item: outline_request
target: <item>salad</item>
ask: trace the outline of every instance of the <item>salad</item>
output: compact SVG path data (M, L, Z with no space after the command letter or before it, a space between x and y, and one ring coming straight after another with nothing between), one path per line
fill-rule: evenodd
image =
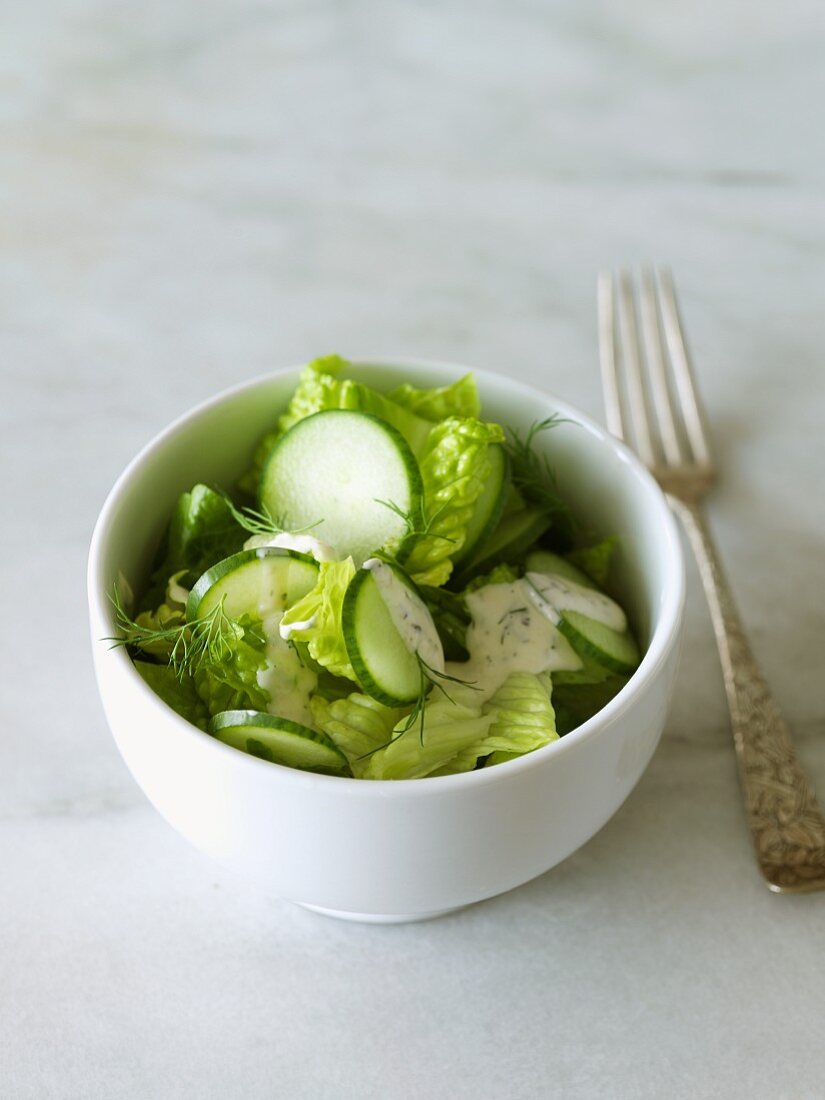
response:
M347 361L333 355L308 364L290 401L252 452L250 469L232 489L200 484L180 495L148 583L138 602L122 578L114 594L119 633L112 643L126 646L143 680L182 717L229 746L281 765L372 781L444 776L489 766L532 751L578 727L616 694L639 664L639 651L622 609L605 591L617 539L589 537L559 493L549 463L536 441L560 421L550 417L521 435L483 418L474 378L469 374L442 388L417 389L407 383L383 394L349 376Z

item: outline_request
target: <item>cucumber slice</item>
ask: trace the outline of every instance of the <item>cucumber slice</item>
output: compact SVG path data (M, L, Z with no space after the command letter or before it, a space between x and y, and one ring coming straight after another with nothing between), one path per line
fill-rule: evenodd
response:
M208 731L220 741L260 758L292 768L338 774L349 770L348 762L332 740L324 734L287 719L264 712L249 710L235 710L218 713L209 723Z
M510 479L510 460L502 444L490 444L488 448L488 457L491 463L491 470L480 495L476 502L473 514L468 525L464 544L454 559L456 565L471 558L477 549L482 546L498 525L507 499Z
M203 574L191 590L186 605L186 618L190 622L211 612L220 601L224 600L224 612L228 617L236 619L247 613L262 618L267 614L286 609L312 589L317 581L319 568L317 562L309 556L281 548L266 547L242 551L218 563Z
M591 658L604 667L618 673L626 675L634 671L640 662L639 648L630 632L620 633L605 625L578 612L572 611L564 611L558 628L568 639L579 654L586 658Z
M456 581L460 587L475 574L485 573L501 562L512 562L528 549L549 527L551 520L546 514L528 507L503 518L493 533L465 565Z
M264 467L260 485L261 502L289 531L313 526L313 535L334 547L340 559L351 555L358 565L374 551L392 543L401 544L409 528L403 515L417 513L421 503L422 483L418 464L408 444L395 428L371 415L355 411L336 409L319 412L297 422L279 440Z
M549 551L538 550L529 554L526 560L525 567L525 572L535 572L547 575L557 575L591 589L596 587L588 576L565 558Z
M350 662L364 691L378 701L391 707L409 704L417 700L421 691L421 669L417 653L411 650L397 628L390 609L372 572L361 568L351 581L344 598L342 613L342 628ZM422 626L429 624L437 636L431 614L412 583L402 570L385 563L410 594L412 614L419 613Z

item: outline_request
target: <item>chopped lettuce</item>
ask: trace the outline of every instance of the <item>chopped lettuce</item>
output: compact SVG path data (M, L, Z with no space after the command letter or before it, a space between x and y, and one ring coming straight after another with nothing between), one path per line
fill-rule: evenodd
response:
M267 667L266 640L261 628L261 622L249 616L232 623L232 629L225 633L219 659L206 661L194 671L193 678L197 693L212 716L224 710L239 709L265 710L270 699L269 691L259 685L257 674Z
M355 778L363 776L369 765L371 754L389 741L394 727L401 717L403 710L388 708L365 694L353 693L346 698L330 702L316 694L312 700L312 712L317 728L328 735L347 758Z
M210 566L241 549L247 534L234 519L230 505L221 494L202 484L198 484L179 497L167 531L163 556L153 572L149 586L141 602L141 610L153 609L163 600L167 585L167 579L173 574L181 574L191 584Z
M209 717L209 711L197 692L193 677L187 674L179 676L171 666L152 663L135 659L135 667L148 686L166 703L181 716L202 730L206 730Z
M484 714L493 718L486 736L479 742L469 745L455 756L439 774L450 774L471 770L482 757L490 757L489 763L498 763L532 751L558 738L554 710L551 700L552 688L551 675L514 672L482 708Z
M429 389L417 389L409 384L404 384L389 392L387 398L419 416L431 421L439 421L448 417L479 418L481 413L481 405L474 376L469 373L450 385Z
M297 388L285 413L279 418L278 429L282 433L307 416L329 409L347 409L371 414L385 421L398 430L416 454L422 449L432 428L430 422L390 400L362 382L337 377L349 364L337 355L316 360L304 368Z
M357 683L357 678L352 668L347 651L342 628L342 610L345 593L356 571L353 559L349 557L344 560L320 563L318 581L311 591L286 611L281 622L282 627L290 626L290 640L306 643L310 658L336 676L345 677Z
M392 780L422 778L442 769L464 751L483 741L494 719L493 713L483 715L480 709L461 706L440 695L427 703L423 711L424 723L423 734L418 721L404 731L407 719L399 721L392 735L394 739L384 747L373 753L364 774L364 778Z
M491 468L487 445L502 441L505 435L499 425L471 419L448 418L433 427L420 463L424 492L425 527L405 562L405 567L416 583L434 586L443 585L450 576L453 566L451 558L463 545L475 503L482 491Z
M589 546L576 549L569 552L566 556L571 563L581 570L600 587L604 587L608 582L611 564L618 545L618 536L609 536Z
M487 573L474 578L468 583L463 591L464 596L488 585L495 584L509 584L519 579L521 573L517 567L506 563L500 563Z

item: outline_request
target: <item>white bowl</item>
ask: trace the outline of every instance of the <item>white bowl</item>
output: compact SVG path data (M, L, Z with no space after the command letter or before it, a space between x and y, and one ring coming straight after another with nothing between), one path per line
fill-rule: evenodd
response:
M197 482L230 485L247 465L252 445L271 425L295 386L298 368L257 379L215 397L177 420L141 451L116 482L100 514L89 551L88 588L95 669L105 711L120 752L140 787L168 822L200 849L284 898L353 919L392 921L427 917L507 891L550 869L581 846L607 822L639 780L661 736L677 664L684 595L684 563L674 521L661 491L635 457L594 422L551 396L492 373L475 371L486 417L519 429L555 412L570 420L540 438L550 453L564 494L593 529L621 537L618 591L646 651L642 663L625 688L596 716L558 741L521 758L487 769L448 777L374 782L316 775L268 763L224 745L181 719L146 686L123 649L111 649L104 638L116 632L108 595L119 573L139 589L177 495ZM468 370L462 366L415 360L359 363L356 376L383 389L405 380L420 386L441 385Z

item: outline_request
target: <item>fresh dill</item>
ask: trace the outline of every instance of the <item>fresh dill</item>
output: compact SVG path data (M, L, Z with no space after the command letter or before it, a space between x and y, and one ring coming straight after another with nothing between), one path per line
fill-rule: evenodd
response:
M375 499L375 502L387 508L400 518L405 524L404 538L414 537L422 539L430 537L440 539L449 543L455 543L457 539L447 536L433 533L433 527L452 501L444 502L427 517L423 496L418 502L417 506L407 509L403 508L393 501Z
M370 757L380 750L388 747L417 725L419 726L419 743L423 746L424 742L426 705L428 697L433 689L439 690L451 704L455 705L455 701L444 686L444 682L452 683L467 687L476 691L481 690L474 681L465 680L435 669L425 661L420 654L415 653L419 669L419 692L404 723L390 739L358 757L359 761Z
M246 629L225 614L222 601L204 616L189 622L182 622L167 626L153 627L137 621L130 616L123 605L117 585L114 585L114 594L109 597L115 609L116 621L121 633L102 639L111 642L111 649L121 646L134 647L151 653L150 646L161 647L168 652L168 662L180 680L202 667L222 663L232 654L232 641Z
M254 535L261 536L277 535L285 533L296 534L306 533L318 527L322 521L320 519L311 524L295 529L286 528L284 517L279 515L273 515L264 504L260 510L249 507L237 508L227 494L223 490L219 490L235 522L244 530Z
M555 414L540 421L534 422L524 434L508 428L509 438L504 446L510 460L512 483L531 505L539 509L549 517L561 519L569 525L573 522L568 505L560 497L554 472L546 455L539 452L535 445L538 436L567 420Z

